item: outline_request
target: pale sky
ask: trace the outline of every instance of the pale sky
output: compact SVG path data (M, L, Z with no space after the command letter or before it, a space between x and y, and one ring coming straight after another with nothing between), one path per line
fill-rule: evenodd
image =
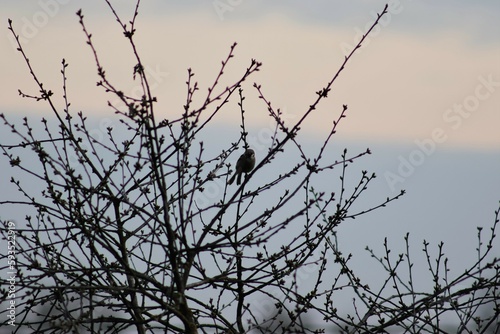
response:
M349 106L348 119L338 133L345 139L395 142L431 139L434 129L443 130L442 147L500 149L500 52L498 15L500 4L495 1L466 2L442 1L438 4L403 0L391 2L388 15L342 74L333 88L332 97L311 118L304 129L314 135L320 129L326 131L344 103ZM271 4L261 1L196 1L189 4L155 1L143 1L137 25L137 41L143 61L153 75L154 93L159 99L159 109L168 117L179 112L185 97L186 68L192 67L204 93L213 80L221 60L225 58L232 43L238 42L234 58L226 74L228 83L249 64L251 57L263 62L263 69L246 84L247 106L252 112L247 121L258 127L269 123L265 107L257 98L251 83L261 83L269 100L292 116L300 116L315 97L314 93L327 83L341 64L345 53L373 21L375 13L383 9L384 1L353 1L347 6L345 2L315 1L304 4L299 1L275 1ZM68 61L69 91L75 108L101 115L109 98L95 87L96 72L91 53L85 42L75 12L82 7L86 22L108 74L126 92L133 92L137 85L131 78L133 64L129 47L108 8L101 1L83 2L64 0L41 1L7 1L2 4L1 20L4 24L0 47L2 54L0 69L2 99L0 109L7 113L17 110L42 110L42 106L21 100L16 93L19 87L29 93L34 88L19 53L15 52L10 34L6 28L7 18L11 18L35 69L47 87L56 92L61 91L60 64L62 57ZM130 19L134 5L131 0L117 4L117 11ZM240 118L237 112L229 111L216 121L233 125Z
M401 201L388 208L341 228L347 240L344 245L348 251L362 251L365 245L380 245L385 236L391 235L399 246L406 231L413 233L417 253L424 238L432 242L445 241L448 251L456 256L455 268L460 269L461 261L472 260L477 225L490 226L500 198L500 44L500 1L417 1L391 1L390 13L341 74L330 95L303 127L313 144L321 141L345 103L350 107L337 135L342 144L363 148L370 147L374 153L359 166L378 173L379 177L365 204L371 205L406 188L409 192ZM385 2L376 0L338 1L156 1L144 0L136 26L136 42L158 100L157 112L167 119L180 115L185 99L187 68L191 67L200 86L199 101L213 81L233 42L239 43L221 84L222 88L244 71L253 57L263 63L263 69L245 84L247 121L255 136L269 125L268 112L251 85L257 81L274 106L283 110L291 122L301 116L315 99L316 94L332 77L342 63L345 49L353 45L374 19L374 13L382 10ZM106 107L108 98L95 84L97 80L95 64L75 13L81 7L87 24L109 78L126 93L134 94L139 83L132 81L133 60L130 49L117 23L103 1L51 0L29 1L2 1L0 15L3 28L0 33L0 111L8 115L46 117L50 111L45 105L19 98L17 89L36 95L37 90L19 53L15 51L7 26L7 18L11 18L34 68L47 88L55 92L55 100L62 107L60 70L62 57L68 62L68 93L75 112L81 110L97 119L113 112ZM231 140L237 141L240 117L235 99L215 121L218 127L234 134ZM130 21L134 6L134 1L118 1L117 11ZM225 141L219 132L214 134L214 141Z

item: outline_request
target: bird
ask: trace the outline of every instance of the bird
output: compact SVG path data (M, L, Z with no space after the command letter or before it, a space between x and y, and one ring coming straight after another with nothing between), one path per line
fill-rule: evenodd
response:
M241 177L242 173L249 173L254 168L255 164L255 153L253 149L246 149L246 150L239 158L236 165L236 169L233 175L229 181L227 182L230 186L234 181L237 176L237 185L240 185L241 181Z

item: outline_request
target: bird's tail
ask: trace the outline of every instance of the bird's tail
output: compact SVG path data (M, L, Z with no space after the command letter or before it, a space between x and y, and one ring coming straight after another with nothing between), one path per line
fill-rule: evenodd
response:
M228 184L229 185L231 185L234 181L237 173L235 172L231 178L229 179Z

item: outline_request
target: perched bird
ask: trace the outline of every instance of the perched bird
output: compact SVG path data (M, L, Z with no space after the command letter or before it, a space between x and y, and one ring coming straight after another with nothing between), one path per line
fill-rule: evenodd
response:
M242 173L248 173L254 168L255 164L255 153L253 149L247 149L239 158L236 165L236 169L233 175L229 181L227 182L230 186L234 181L237 176L237 185L240 185L241 181L241 177Z

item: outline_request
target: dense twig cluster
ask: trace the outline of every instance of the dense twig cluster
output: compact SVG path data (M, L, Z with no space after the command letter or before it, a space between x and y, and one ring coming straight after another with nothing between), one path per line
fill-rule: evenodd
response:
M324 163L328 145L347 109L345 105L315 157L310 157L304 152L297 136L304 121L328 95L332 85L366 36L359 43L325 87L317 92L317 98L294 124L286 124L279 109L274 108L258 84L253 85L276 125L267 152L236 190L227 187L229 160L240 145L248 148L244 104L243 83L262 66L255 59L232 85L220 88L219 81L234 53L235 43L200 105L194 105L193 96L200 90L192 71L188 70L186 103L179 118L158 120L154 109L155 103L134 38L139 1L132 19L127 25L107 2L130 44L136 60L132 76L141 82L142 98L129 97L108 80L80 10L77 15L97 65L98 86L119 99L125 108L109 103L109 107L120 117L120 125L107 129L107 140L99 140L92 136L83 113L74 114L66 93L66 61L62 60L63 108L56 107L52 91L44 88L9 22L9 28L18 42L19 49L40 92L34 95L19 92L21 96L48 103L55 116L57 131L43 118L43 134L36 133L26 118L20 128L1 116L5 124L21 141L16 145L0 145L11 165L45 185L40 194L33 194L21 180L11 179L26 200L0 203L26 205L35 209L35 215L26 217L26 227L17 229L18 311L19 331L28 328L37 332L118 332L132 328L139 333L154 332L203 333L286 332L321 332L333 323L339 331L354 333L383 332L399 327L408 332L442 332L440 320L444 313L454 312L460 319L460 331L470 329L470 323L476 323L479 333L498 326L499 302L499 260L489 258L495 236L495 224L485 252L478 247L479 261L457 278L448 277L447 261L441 252L434 264L425 243L425 251L434 282L432 293L419 292L413 287L410 247L396 259L391 258L388 243L383 258L371 252L388 276L382 287L373 289L350 268L351 255L342 254L336 240L336 227L343 222L384 206L404 193L382 201L379 205L355 212L350 207L365 191L376 175L363 171L357 184L351 189L344 183L350 164L370 150L349 156L346 149L338 161ZM204 144L196 139L232 98L238 99L241 116L241 138L216 154L206 153ZM254 188L247 183L290 146L301 152L299 161L273 179ZM338 170L339 191L328 194L315 190L313 176L335 174ZM336 293L347 289L353 291L354 313L341 312L333 302ZM224 185L217 201L202 206L197 200L214 181ZM16 152L31 148L40 164L36 167L25 162ZM306 313L322 316L327 325L308 323ZM264 311L251 302L267 299L274 306ZM477 314L483 304L494 310L481 319ZM314 268L307 276L308 285L301 276L303 268ZM1 289L1 300L8 300L8 290ZM367 33L371 31L386 12L387 6ZM126 138L119 143L117 133L127 133ZM409 277L405 280L401 272L405 266ZM454 289L460 284L469 284L469 288Z

